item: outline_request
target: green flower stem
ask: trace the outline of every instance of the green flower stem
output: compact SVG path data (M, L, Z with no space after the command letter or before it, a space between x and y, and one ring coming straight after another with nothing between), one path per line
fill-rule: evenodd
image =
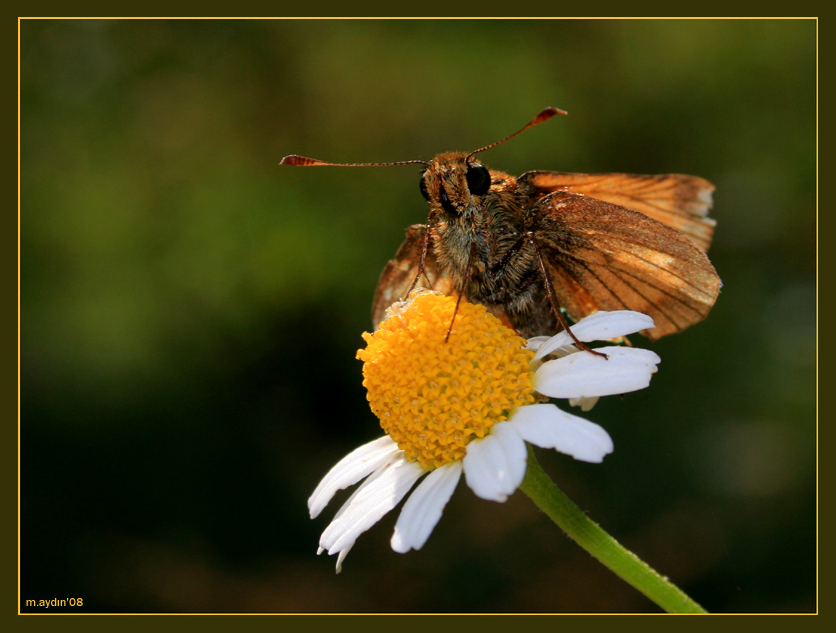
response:
M528 445L528 461L526 474L521 488L534 502L545 513L575 541L621 578L633 586L666 611L672 613L708 613L703 608L678 588L621 545L599 526L586 516L551 480L538 463L532 449Z

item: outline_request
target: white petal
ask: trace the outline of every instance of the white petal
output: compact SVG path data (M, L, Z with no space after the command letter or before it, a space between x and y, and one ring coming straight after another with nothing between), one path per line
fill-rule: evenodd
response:
M476 495L484 499L502 502L519 487L525 475L527 452L524 441L508 422L501 422L492 427L491 434L482 439L473 440L467 446L467 452L463 460L466 482Z
M353 544L343 549L339 552L336 564L336 572L337 574L341 573L342 569L342 564L345 558L353 546Z
M401 511L391 541L392 549L399 553L405 553L412 549L419 550L425 543L440 519L444 508L455 490L462 473L462 462L458 460L444 465L432 471L408 498Z
M542 348L548 344L548 348L544 350L544 354L537 353L532 361L534 363L544 360L547 356L551 356L557 358L563 357L573 353L576 353L582 350L573 344L568 344L556 346L547 342L540 347ZM557 341L554 343L558 343L562 341ZM565 332L561 332L561 334L565 334ZM568 337L568 333L566 336L569 341Z
M326 548L331 555L353 545L359 535L366 531L397 505L413 486L416 480L425 473L420 464L408 462L404 456L400 455L394 460L384 465L360 487L341 511L323 533L320 539L320 546Z
M390 476L391 472L391 467L401 467L406 460L402 451L397 451L390 455L386 461L382 464L364 481L355 490L334 515L328 527L329 527L339 520L346 511L353 504L356 497L360 494L367 494L362 491L369 486L374 484L375 480L384 475Z
M536 352L540 347L543 344L550 340L553 337L545 336L536 336L528 339L526 345L527 349L531 350Z
M317 517L337 491L352 485L375 470L399 449L396 444L387 434L374 441L357 448L337 463L326 475L321 481L309 499L308 504L311 518Z
M651 377L657 370L656 365L662 360L654 352L640 348L604 347L595 350L607 354L607 358L583 352L546 362L535 372L533 386L540 393L550 397L561 398L576 398L612 395L635 391L647 387Z
M366 487L372 484L376 479L387 471L389 465L396 461L403 458L403 454L399 452L394 453L367 478L350 496L343 504L333 517L331 523L333 523L343 515L346 510L350 507L359 493Z
M509 415L509 421L524 440L543 448L553 448L582 461L600 463L606 455L613 451L613 443L608 433L598 425L563 411L552 404L536 404L519 407Z
M597 340L606 340L628 335L646 329L656 327L651 317L635 311L621 310L623 311L606 311L598 312L583 319L570 328L578 339L584 342L589 342ZM556 349L572 343L572 339L567 332L562 331L545 343L541 343L533 360L539 360Z
M589 397L581 397L579 398L570 398L568 403L572 406L580 407L582 411L587 412L591 410L597 402L599 398L595 397L587 398Z

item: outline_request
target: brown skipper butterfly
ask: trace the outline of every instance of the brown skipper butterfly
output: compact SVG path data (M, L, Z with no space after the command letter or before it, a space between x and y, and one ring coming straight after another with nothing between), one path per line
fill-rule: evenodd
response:
M281 164L308 166L376 166L422 163L420 191L429 204L428 222L408 227L404 243L382 272L373 301L373 323L378 325L390 305L406 297L423 276L430 288L484 305L524 336L549 335L568 326L560 308L575 322L599 310L633 310L652 316L656 327L642 332L652 339L681 331L705 318L716 300L722 283L705 253L711 242L715 221L707 216L714 186L702 178L685 175L576 174L551 171L529 171L518 177L487 168L475 156L564 111L548 107L517 133L472 152L445 152L428 161L415 160L392 163L331 163L294 155L285 157Z

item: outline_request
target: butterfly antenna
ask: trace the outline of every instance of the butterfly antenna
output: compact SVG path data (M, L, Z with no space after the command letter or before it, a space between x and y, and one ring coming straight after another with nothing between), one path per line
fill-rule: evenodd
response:
M475 150L468 155L466 161L469 162L471 158L476 154L492 148L511 139L532 127L548 120L558 114L565 115L569 112L553 107L548 107L543 110L536 116L528 124L518 131L501 140L484 147Z
M341 163L327 162L307 157L296 155L288 155L281 160L280 165L303 166L344 166L351 167L374 166L390 166L410 164L421 164L428 165L428 162L420 160L413 160L394 162L372 163Z

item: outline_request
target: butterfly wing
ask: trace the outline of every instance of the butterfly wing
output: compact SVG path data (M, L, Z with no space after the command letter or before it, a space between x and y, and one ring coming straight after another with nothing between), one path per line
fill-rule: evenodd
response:
M375 328L385 317L385 312L392 304L405 298L418 272L427 229L425 225L416 224L407 228L405 240L397 251L394 259L390 260L382 272L377 285L372 306L372 318ZM452 294L453 282L451 277L442 272L431 247L425 257L425 265L422 277L418 282L417 286L427 287L445 294Z
M576 321L599 310L629 309L651 315L657 327L643 332L652 339L681 331L705 318L716 300L721 286L719 277L703 251L679 232L643 214L593 198L566 192L558 192L545 196L532 210L529 222L543 256L559 304Z
M703 178L679 174L652 175L608 174L579 174L548 171L531 171L521 176L518 181L518 190L529 197L529 205L551 192L562 191L582 194L641 213L679 231L698 245L703 251L707 251L710 246L716 221L706 216L712 205L712 193L716 187Z

